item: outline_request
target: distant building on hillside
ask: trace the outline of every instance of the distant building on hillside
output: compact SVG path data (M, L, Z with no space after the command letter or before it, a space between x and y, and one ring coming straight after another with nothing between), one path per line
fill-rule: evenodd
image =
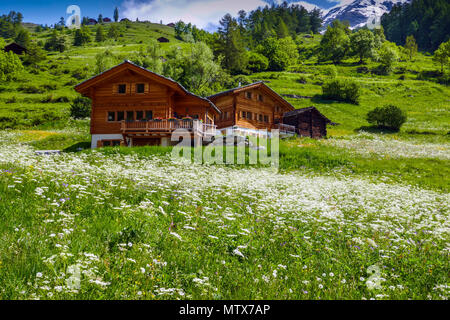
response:
M21 55L27 52L27 49L24 47L14 42L10 44L6 46L5 46L3 50L6 52L10 52L11 51L16 54L19 55Z
M174 23L170 23L166 25L169 27L170 27L174 28L175 26L175 24Z
M132 21L127 18L124 18L119 21L121 22L126 22L124 21L130 22Z
M170 40L164 37L161 37L156 40L161 43L166 43L170 42Z
M113 21L109 18L107 17L103 19L103 22L106 23L110 23Z
M96 25L98 23L97 20L90 18L89 17L87 25Z

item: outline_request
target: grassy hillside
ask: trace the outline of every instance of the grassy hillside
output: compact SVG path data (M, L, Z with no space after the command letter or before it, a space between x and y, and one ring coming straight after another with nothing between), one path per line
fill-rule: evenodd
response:
M298 65L290 68L290 72L267 72L251 75L251 80L263 80L280 94L291 94L310 98L293 99L285 98L298 108L314 105L329 118L340 125L330 128L330 135L335 136L351 134L368 126L365 117L368 111L376 107L392 103L404 109L408 115L408 120L400 133L438 135L444 138L450 130L450 87L426 80L426 75L432 73L437 67L429 56L418 54L413 62L399 62L395 73L388 76L381 76L363 72L363 68L372 69L376 64L359 65L356 60L347 60L337 66L338 78L353 79L359 82L363 89L361 104L357 105L325 100L321 99L322 85L329 77L329 65L317 64L315 57L309 57L308 53L312 47L320 42L320 35L311 39L305 37L302 46L302 58ZM67 119L70 102L76 97L74 85L94 75L95 55L107 49L124 56L138 51L140 47L145 47L149 40L163 36L169 38L171 42L162 44L162 49L167 50L174 46L185 47L189 45L174 38L174 29L160 24L140 23L129 23L126 28L122 22L122 35L117 42L112 40L99 44L94 42L84 47L72 47L64 53L49 53L47 62L31 73L24 73L20 80L14 83L4 83L0 85L0 128L28 128L55 121ZM50 35L50 31L32 34L33 38L44 42ZM96 27L91 25L93 35ZM106 31L112 24L105 26Z

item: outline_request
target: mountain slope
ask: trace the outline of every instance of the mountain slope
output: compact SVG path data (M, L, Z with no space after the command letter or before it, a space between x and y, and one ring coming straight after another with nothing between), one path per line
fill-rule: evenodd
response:
M410 2L412 0L357 0L345 5L334 7L327 12L324 17L324 26L329 25L334 20L349 21L352 28L362 27L368 23L368 21L376 17L380 18L385 13L390 11L395 4Z

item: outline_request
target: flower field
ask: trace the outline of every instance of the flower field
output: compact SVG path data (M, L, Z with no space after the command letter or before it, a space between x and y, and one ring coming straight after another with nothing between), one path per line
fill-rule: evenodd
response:
M175 163L167 156L142 157L137 154L110 154L94 151L38 157L30 146L10 142L16 134L3 132L0 147L0 299L449 299L449 193L402 184L375 182L357 176L313 174L309 171L275 172L269 168L239 168Z

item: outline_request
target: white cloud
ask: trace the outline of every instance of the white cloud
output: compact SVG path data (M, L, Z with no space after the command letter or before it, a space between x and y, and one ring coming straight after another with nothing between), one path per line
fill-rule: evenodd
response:
M122 5L123 9L122 11L124 16L132 20L139 18L139 20L148 20L154 22L158 22L162 19L165 24L182 20L196 25L201 28L210 28L212 24L216 24L227 12L237 17L237 13L241 10L251 11L258 7L267 5L267 1L259 0L171 0L125 0Z

